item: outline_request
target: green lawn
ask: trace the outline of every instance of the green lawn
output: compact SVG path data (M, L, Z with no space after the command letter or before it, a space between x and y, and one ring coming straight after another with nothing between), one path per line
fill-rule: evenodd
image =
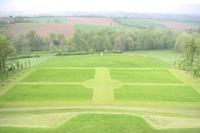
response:
M171 70L174 58L178 56L167 51L161 51L156 53L152 52L138 51L138 52L119 54L105 54L102 56L96 54L76 56L56 56L28 70L24 71L24 75L16 75L20 78L15 77L15 82L9 81L1 86L3 91L0 95L0 121L7 123L10 127L0 127L0 133L200 133L199 125L200 117L199 113L200 93L197 92L199 87L199 80L195 80L194 85L192 77L187 83L184 79L189 75L185 77L178 72ZM42 121L42 123L51 124L47 122L53 119L43 119L40 117L28 118L33 114L43 114L54 113L55 119L62 116L56 116L59 112L76 114L79 113L84 113L65 122L61 121L61 126L52 125L52 128L46 128L32 127L21 125L17 128L15 124L20 120L25 120L33 125L31 121ZM149 125L142 117L151 119L155 125ZM169 119L169 129L158 129L153 127L163 127L167 124ZM141 118L126 114L129 113L134 113L142 116ZM168 118L159 120L159 116ZM175 127L185 127L183 130ZM125 114L115 115L116 112ZM99 114L107 112L112 114ZM189 120L189 122L184 123L184 120ZM187 127L195 127L188 130ZM5 119L5 117L11 118L13 119ZM16 115L17 119L13 116ZM22 114L22 119L20 117Z
M137 67L142 68L148 67L149 68L165 68L169 66L165 63L157 59L139 56L130 55L124 54L105 54L102 56L96 54L94 55L90 55L74 56L56 57L53 58L42 64L41 66L46 67L88 67L113 67L117 68L120 67L129 68L133 68Z
M4 95L0 97L0 101L2 102L6 102L13 101L13 102L18 101L39 101L37 102L44 101L65 100L79 100L77 101L86 100L91 100L92 98L93 93L92 89L85 88L79 85L16 85L5 93Z
M71 119L60 127L54 129L42 128L14 128L2 127L0 128L0 132L5 133L199 133L200 129L165 129L157 130L153 128L147 123L142 119L138 117L127 115L122 115L102 114L83 114Z
M181 83L181 81L172 74L166 69L137 69L139 70L135 69L124 70L116 69L112 69L110 70L111 74L111 76L114 80L115 79L125 82L132 82L149 83Z
M187 86L153 86L135 85L126 85L114 91L115 99L118 100L123 100L142 101L149 101L154 102L158 101L175 102L200 102L200 94L192 89L191 87Z
M84 81L89 79L94 78L94 69L36 69L38 70L34 71L23 80L25 82L79 82Z
M133 51L128 53L133 54L138 56L142 56L155 58L165 62L166 63L171 65L172 66L175 64L176 60L180 57L180 53L178 53L172 50L142 50L138 51Z

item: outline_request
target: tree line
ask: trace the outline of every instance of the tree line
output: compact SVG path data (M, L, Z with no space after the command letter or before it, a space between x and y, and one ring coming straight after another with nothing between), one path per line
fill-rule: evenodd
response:
M5 63L8 57L12 55L16 49L16 53L28 53L34 51L40 51L63 52L84 52L88 53L97 52L118 52L140 50L165 49L173 49L181 53L181 58L177 62L177 66L185 71L193 73L194 77L200 77L200 38L198 33L179 33L168 30L158 30L151 28L147 29L137 30L136 31L130 30L124 30L119 31L111 29L105 29L94 31L77 31L72 38L65 39L67 38L61 34L52 33L47 37L40 37L35 31L31 31L14 39L9 39L3 35L0 36L0 53L1 63L0 65L1 69L1 73L5 72Z
M200 34L192 34L184 32L177 37L175 45L175 49L176 51L181 53L181 57L180 58L177 62L177 64L178 68L179 68L187 72L188 72L192 73L195 78L200 77Z
M35 31L31 31L25 35L20 35L17 39L13 40L16 49L18 53L24 53L34 51L41 51L43 50L57 52L75 52L79 51L90 52L94 52L117 51L127 51L138 50L161 49L169 49L173 48L175 43L176 37L176 33L171 31L159 30L150 29L146 30L130 31L117 31L109 29L105 29L97 31L78 31L74 34L73 38L66 39L64 35L60 34L51 33L48 37L43 38L38 35Z

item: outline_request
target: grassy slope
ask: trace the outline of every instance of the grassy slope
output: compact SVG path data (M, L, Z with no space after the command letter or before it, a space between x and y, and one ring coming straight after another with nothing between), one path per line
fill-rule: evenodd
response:
M174 129L156 130L154 129L150 126L142 119L134 116L124 115L117 115L97 114L84 114L77 117L73 118L60 127L53 129L25 128L0 128L0 132L13 133L64 133L64 132L69 133L117 133L167 133L199 133L200 129Z

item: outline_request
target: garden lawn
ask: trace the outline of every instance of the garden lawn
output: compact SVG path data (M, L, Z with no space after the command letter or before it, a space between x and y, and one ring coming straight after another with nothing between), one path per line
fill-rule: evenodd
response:
M72 56L65 56L55 57L41 64L42 67L108 67L121 68L119 67L126 68L147 68L145 67L152 68L164 68L169 67L167 64L157 59L139 56L130 55L124 54L104 54L103 56L95 54L93 55L94 54L90 55Z
M30 74L24 79L21 81L26 82L81 82L89 79L94 78L94 74L95 70L93 69L37 69Z
M39 101L51 101L62 100L66 101L71 100L76 100L80 101L83 100L88 100L92 99L93 94L93 90L91 89L85 88L79 85L16 85L5 93L5 94L0 97L0 101L2 102L13 101Z
M176 102L200 102L200 94L188 86L159 86L151 85L153 86L135 85L126 85L122 87L114 90L114 95L116 100L121 100L140 101L151 101L155 102L157 101Z
M166 69L133 69L125 70L127 69L122 70L116 69L110 69L111 75L112 78L115 79L125 82L130 82L147 83L182 83L182 81L181 81L172 74Z

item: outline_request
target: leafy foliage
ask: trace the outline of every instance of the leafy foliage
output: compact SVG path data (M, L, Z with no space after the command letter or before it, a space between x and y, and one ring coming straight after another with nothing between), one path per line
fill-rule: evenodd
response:
M181 57L177 62L177 66L181 69L185 70L187 72L191 72L195 78L199 77L200 75L200 35L185 33L183 33L179 35L176 41L175 47L176 45L176 50L180 52L181 53Z

